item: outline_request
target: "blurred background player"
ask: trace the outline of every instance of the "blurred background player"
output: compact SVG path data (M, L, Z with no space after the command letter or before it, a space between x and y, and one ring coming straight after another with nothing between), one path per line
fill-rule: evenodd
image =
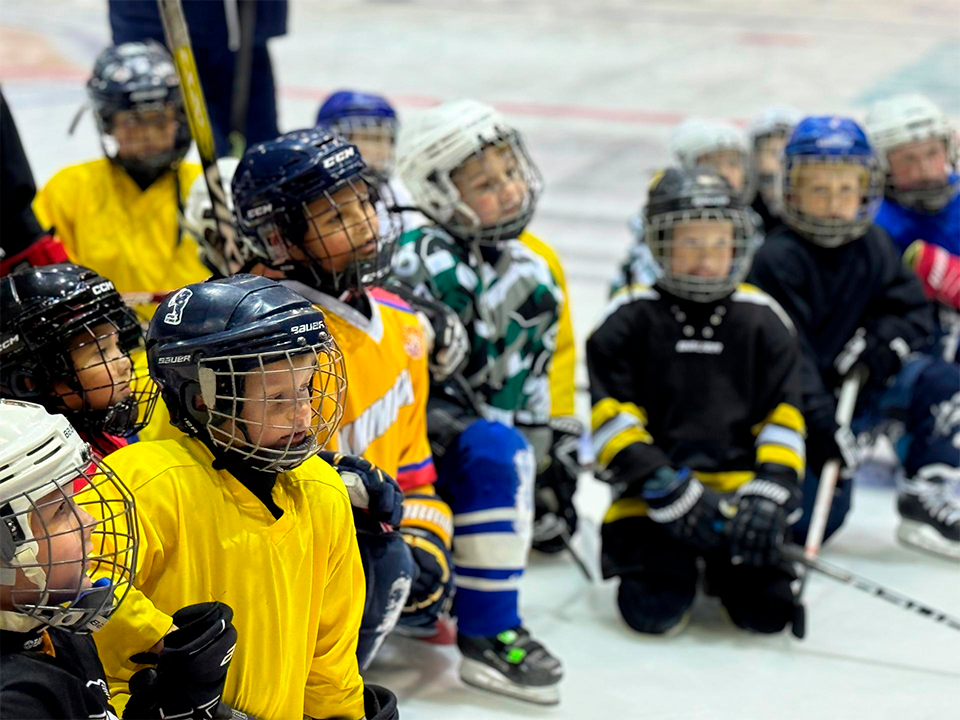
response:
M200 166L182 161L192 143L178 80L172 60L164 48L153 41L108 47L98 58L86 90L98 127L105 158L61 169L40 191L33 204L40 224L51 227L61 240L71 261L92 269L111 280L144 322L149 321L159 299L174 288L206 278L210 274L198 257L195 241L180 231L177 218L187 191L200 172Z
M117 614L96 641L111 685L120 690L137 666L128 657L131 644L145 651L161 641L174 623L173 609L209 597L231 597L240 638L223 693L225 703L258 717L364 717L364 690L355 655L364 586L350 505L343 481L329 465L314 456L338 427L345 384L340 352L327 330L322 313L293 292L267 279L248 274L183 287L162 303L146 335L150 369L173 421L188 437L128 446L112 456L112 465L125 476L138 507L143 557L127 611Z
M399 121L395 110L386 98L380 95L351 90L340 90L333 93L322 103L317 115L317 125L328 127L358 148L367 165L389 184L395 206L408 209L411 203L409 194L399 177L395 173L396 143ZM421 226L426 220L420 213L407 209L401 213L402 230L406 231Z
M517 586L526 564L532 535L535 459L546 458L552 446L549 371L564 297L546 261L519 239L533 213L542 183L518 135L490 106L464 99L425 111L404 124L399 139L398 169L418 208L435 223L404 234L394 262L394 277L415 293L442 303L456 312L470 336L471 352L466 368L432 392L427 425L439 463L437 489L453 508L454 612L458 619L458 645L464 656L460 677L469 684L543 704L557 703L562 666L524 627L519 617ZM532 438L536 452L513 426L522 425Z
M763 234L767 234L778 224L782 206L782 166L783 150L796 125L803 116L792 108L771 107L764 110L751 121L748 132L752 148L751 161L756 195L753 199L752 208L761 217Z
M398 218L383 207L389 200L378 195L379 178L367 168L357 147L321 125L312 130L298 131L249 147L234 178L233 189L241 230L250 237L269 266L283 269L283 284L323 310L326 322L344 355L344 367L351 388L344 401L342 425L327 448L361 457L395 478L406 495L400 517L400 490L389 499L381 492L397 485L368 487L362 502L351 492L367 589L358 650L361 670L368 666L387 634L393 630L416 582L415 602L438 606L451 587L449 555L452 524L450 509L432 491L436 475L425 429L428 386L426 348L417 316L402 299L376 286L387 272L399 229ZM381 228L381 216L390 224Z
M960 177L957 173L957 137L946 115L926 97L914 94L898 96L877 102L868 113L864 126L886 169L885 197L875 221L889 234L909 265L919 277L927 295L953 311L960 311Z
M39 403L52 412L63 414L102 457L121 447L150 421L159 391L144 377L140 377L131 355L142 354L143 342L140 325L134 312L126 306L111 282L94 271L74 264L64 263L20 270L0 280L0 328L4 340L0 346L0 396Z
M882 197L883 176L879 160L860 126L843 117L807 117L798 124L785 149L783 223L768 238L756 256L750 278L777 299L796 324L804 353L804 414L807 424L808 476L804 485L805 515L794 529L799 539L805 538L820 471L826 460L836 458L848 465L855 460L838 445L835 392L844 377L857 366L867 373L857 406L864 426L872 424L867 410L895 404L895 392L907 397L897 402L911 441L902 459L909 482L901 493L898 505L903 521L899 534L902 541L950 556L960 557L960 517L946 481L957 472L956 420L945 414L960 388L960 378L955 367L941 361L915 365L911 353L930 347L935 317L915 276L901 264L896 249L874 219ZM827 537L837 530L850 506L851 482L840 479L826 527Z
M194 56L208 111L218 156L242 154L245 145L267 140L278 136L275 80L268 45L269 39L287 34L288 1L283 0L186 0L182 4ZM152 40L162 45L166 40L157 3L109 0L109 18L114 44Z
M618 606L623 619L637 632L656 634L679 632L687 622L698 584L698 557L705 562L705 589L719 597L734 624L761 633L779 632L795 621L796 605L790 584L796 573L778 554L788 526L799 517L805 454L801 397L800 352L791 321L770 296L743 282L757 247L755 215L718 173L702 168L666 170L654 176L644 214L645 240L662 271L654 287L634 285L616 295L587 343L594 449L601 479L614 485L614 500L605 517L602 532L602 561L604 577L619 576ZM725 505L738 507L728 532L726 526L732 514Z
M32 205L36 192L35 180L20 139L19 133L2 91L0 93L0 187L4 188L0 201L0 222L2 226L3 245L0 249L0 277L23 266L34 266L66 261L67 257L60 241L40 225L32 209Z

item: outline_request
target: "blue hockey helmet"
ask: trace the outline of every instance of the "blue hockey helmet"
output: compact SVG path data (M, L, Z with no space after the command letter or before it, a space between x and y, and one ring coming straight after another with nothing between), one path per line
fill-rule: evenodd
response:
M398 122L395 110L383 96L351 90L340 90L329 96L320 107L317 117L317 124L327 126L358 146L367 164L385 178L392 174L395 161L395 145Z
M108 47L98 57L86 88L101 136L101 143L107 157L124 167L133 177L154 176L173 168L186 156L191 144L191 136L178 77L171 56L163 46L151 39L141 42L130 42ZM115 116L120 110L135 113L164 112L170 108L173 112L173 121L176 125L171 147L157 151L146 145L139 153L135 144L128 141L128 151L122 153L115 134ZM153 118L151 122L164 120Z
M154 314L147 335L147 353L151 375L159 386L173 425L205 442L216 455L259 471L276 472L294 468L316 453L336 430L342 416L346 380L341 351L327 328L323 313L300 295L268 278L240 273L230 277L189 285L169 295Z
M337 296L346 290L359 288L380 281L389 271L391 257L400 229L398 217L388 209L394 205L382 180L367 168L357 147L323 126L312 129L290 132L274 140L256 144L247 149L233 178L232 191L240 230L250 238L259 254L267 258L271 265L285 269L311 286Z
M783 196L784 200L783 219L791 228L810 241L825 247L835 247L861 237L873 222L882 200L884 179L879 159L862 128L852 119L835 116L805 118L796 126L784 150Z

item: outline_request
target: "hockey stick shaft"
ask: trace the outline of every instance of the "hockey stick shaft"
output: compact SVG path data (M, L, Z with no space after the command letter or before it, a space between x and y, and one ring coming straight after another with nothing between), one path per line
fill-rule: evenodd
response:
M243 259L238 246L232 213L227 205L222 182L217 165L214 138L185 19L180 0L157 0L168 47L171 53L179 79L192 136L196 143L216 220L219 238L217 252L222 259L217 269L224 275L230 275L238 271L243 265Z
M234 67L233 88L231 108L231 125L229 139L231 147L230 155L242 157L246 144L246 129L251 85L256 15L256 0L240 0L238 4L240 43L234 58L235 63Z
M782 549L783 555L788 559L803 565L810 570L814 570L845 584L849 585L899 606L904 609L910 610L960 632L960 619L954 616L908 597L868 579L824 562L821 558L809 558L804 550L798 546L785 545Z

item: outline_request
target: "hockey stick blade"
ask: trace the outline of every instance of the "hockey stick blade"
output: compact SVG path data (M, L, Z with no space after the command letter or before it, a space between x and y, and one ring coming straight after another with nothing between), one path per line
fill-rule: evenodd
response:
M904 609L910 610L960 632L960 619L947 613L919 602L870 580L825 562L821 559L808 557L802 547L786 545L782 549L783 555L788 559L801 564L810 570L814 570L845 584L849 585L899 606Z
M207 109L180 0L157 0L167 42L180 82L186 111L192 136L197 146L217 225L218 235L214 250L219 257L208 257L222 275L227 276L239 271L244 263L238 244L231 211L227 205L222 181L217 166L214 140Z

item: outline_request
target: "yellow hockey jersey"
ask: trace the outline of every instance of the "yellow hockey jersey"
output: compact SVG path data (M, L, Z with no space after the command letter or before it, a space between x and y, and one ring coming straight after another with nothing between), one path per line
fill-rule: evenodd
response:
M199 440L185 437L178 440L133 444L111 454L109 463L133 494L137 505L140 544L134 588L95 639L117 710L127 705L127 681L139 667L128 660L131 654L151 648L172 626L171 616L183 606L217 599L232 607L238 640L223 692L224 703L264 720L364 716L362 680L357 667L356 646L365 597L365 584L350 504L341 476L319 458L311 458L297 468L279 475L271 497L284 514L278 520L245 486L225 470L212 469L213 455Z
M403 490L407 490L432 483L437 479L426 429L426 406L429 390L429 380L425 342L419 320L412 308L398 296L380 288L368 290L372 316L370 320L349 305L296 281L283 281L286 285L323 309L328 327L343 352L348 382L343 419L338 434L326 447L345 453L362 456L395 478Z
M517 238L547 262L555 281L562 291L565 298L560 313L557 343L549 373L551 393L551 413L552 417L575 416L575 371L576 363L575 344L570 311L570 300L561 263L554 249L526 230Z
M124 170L106 158L63 168L37 193L33 207L41 225L54 227L71 261L90 268L113 281L116 288L144 321L150 320L162 295L188 284L204 280L211 274L199 259L197 245L189 235L180 233L177 214L191 185L200 173L200 166L190 163L181 163L176 173L166 173L144 191Z

